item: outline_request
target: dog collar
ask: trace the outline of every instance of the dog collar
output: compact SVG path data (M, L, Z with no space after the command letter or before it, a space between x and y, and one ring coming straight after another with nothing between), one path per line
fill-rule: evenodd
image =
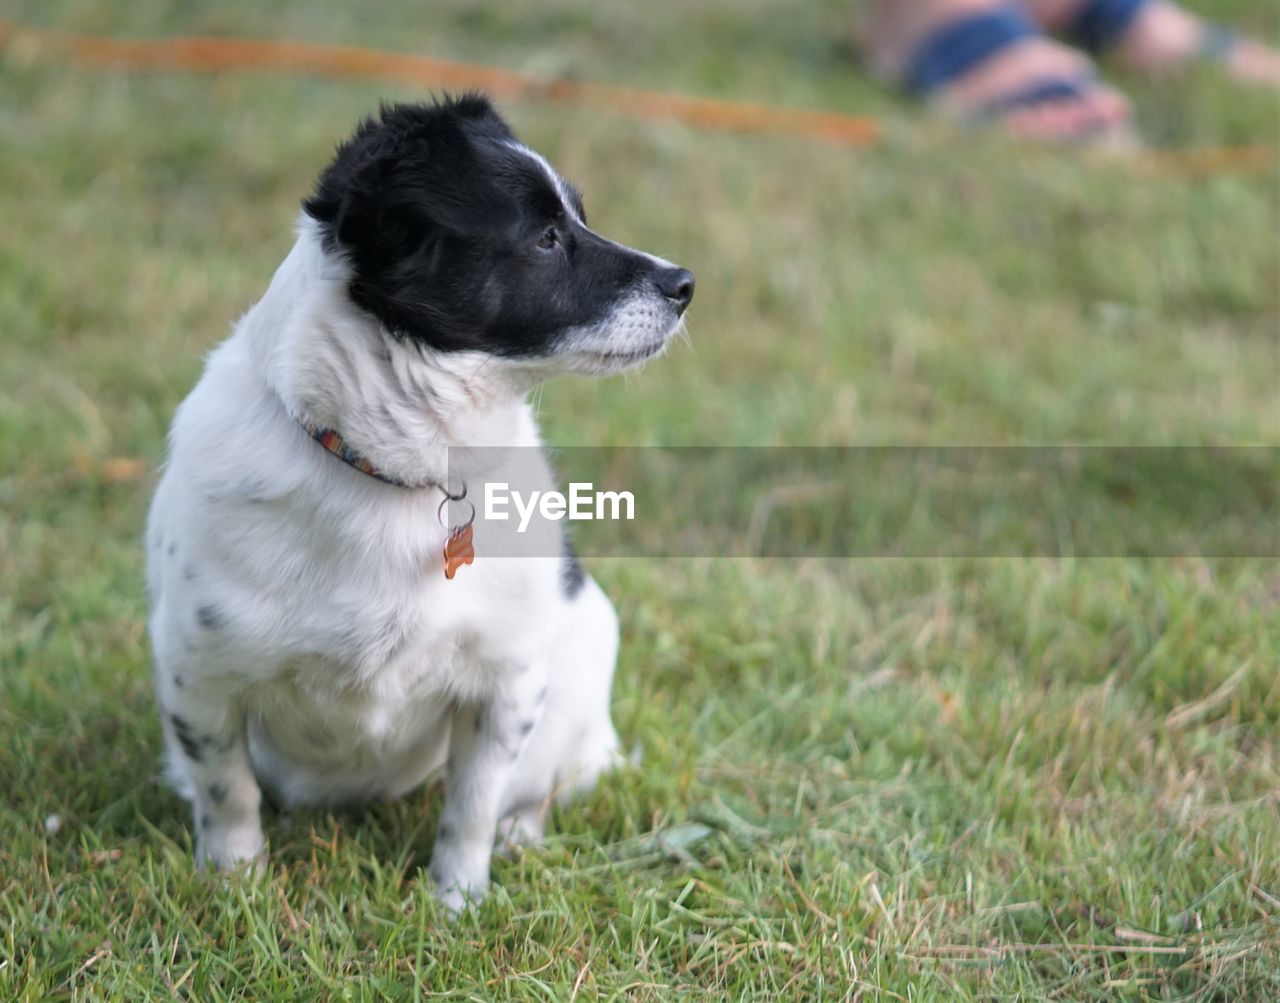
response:
M459 494L452 494L444 483L429 480L415 486L379 471L370 460L351 448L337 431L300 420L301 424L311 437L333 455L361 473L388 484L407 489L435 487L445 494L436 516L449 532L443 550L445 579L452 580L460 566L474 562L473 532L472 528L476 512L474 504L466 499L467 491L465 481ZM450 501L466 501L471 507L470 515L464 525L450 526L445 513Z
M300 419L303 427L311 437L333 455L360 472L385 483L408 489L414 486L379 471L371 461L350 447L338 432ZM444 486L434 481L427 481L416 487L438 487L448 493Z

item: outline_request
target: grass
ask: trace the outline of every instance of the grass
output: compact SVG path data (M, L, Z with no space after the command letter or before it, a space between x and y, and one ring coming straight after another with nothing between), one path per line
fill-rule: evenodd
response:
M450 926L422 876L440 800L433 790L359 814L267 818L273 865L264 879L225 881L193 870L186 807L158 781L160 736L150 692L139 535L170 415L232 319L257 297L288 246L295 206L338 136L388 89L259 73L216 77L79 71L28 51L0 57L0 338L0 998L13 999L633 998L1114 999L1259 1000L1280 997L1280 568L1274 560L595 561L592 568L620 606L625 634L614 707L620 733L644 758L555 822L547 845L496 864L492 899ZM706 94L864 110L886 117L887 141L869 152L711 135L529 101L506 108L520 131L582 185L599 229L692 266L700 277L692 344L623 384L558 383L539 399L549 441L562 444L1275 443L1280 440L1277 171L1196 177L950 133L872 87L841 49L845 4L709 0L664 16L620 2L382 4L361 14L347 4L16 2L16 17L86 30L141 34L219 32L348 41ZM1129 80L1147 136L1168 147L1280 140L1274 98L1237 91L1208 72L1158 87ZM1257 5L1223 0L1199 6L1245 19Z

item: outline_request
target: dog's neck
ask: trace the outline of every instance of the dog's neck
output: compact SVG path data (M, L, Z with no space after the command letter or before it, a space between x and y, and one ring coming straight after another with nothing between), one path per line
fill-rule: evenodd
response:
M296 421L338 431L347 444L390 479L409 485L444 485L465 476L459 448L536 445L538 436L525 400L535 381L531 374L482 353L437 351L389 336L376 319L353 304L348 296L349 266L338 255L324 251L313 221L302 217L297 242L276 273L266 293L243 320L259 371Z

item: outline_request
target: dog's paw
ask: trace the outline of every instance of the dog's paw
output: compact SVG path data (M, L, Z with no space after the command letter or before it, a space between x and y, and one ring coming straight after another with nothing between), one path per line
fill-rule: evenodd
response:
M480 861L478 854L462 852L452 848L443 848L437 843L429 869L430 875L436 886L436 896L452 917L456 916L468 906L479 904L487 895L489 884L489 862L487 852Z
M477 892L467 891L455 886L447 888L436 887L436 897L448 913L450 918L456 918L468 907L478 905L483 899L487 890L486 882L486 890Z
M265 869L265 841L260 825L218 826L207 823L200 828L196 851L197 865L216 869L221 872L243 871L259 877Z
M498 823L498 839L495 852L504 857L509 857L517 848L538 843L545 837L545 811L543 805L538 804L513 811Z

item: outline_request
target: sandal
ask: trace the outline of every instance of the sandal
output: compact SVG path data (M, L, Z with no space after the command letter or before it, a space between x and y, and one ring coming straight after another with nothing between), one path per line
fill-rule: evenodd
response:
M932 96L1000 53L1029 39L1042 38L1044 33L1021 11L1013 8L1000 9L961 18L946 25L924 40L906 62L903 83L914 94L926 98ZM1003 118L1015 110L1086 97L1098 81L1094 74L1085 72L1068 76L1050 75L1034 79L1027 86L999 96L963 116L966 121L977 124ZM1092 139L1102 133L1114 136L1119 130L1114 122L1099 121L1098 126L1072 132L1065 138L1071 141Z
M1068 20L1063 29L1064 34L1074 43L1094 54L1101 54L1112 48L1125 37L1137 16L1150 0L1087 0L1074 17ZM1198 45L1193 55L1208 61L1226 64L1230 61L1240 40L1237 34L1221 25L1205 22L1202 26Z

